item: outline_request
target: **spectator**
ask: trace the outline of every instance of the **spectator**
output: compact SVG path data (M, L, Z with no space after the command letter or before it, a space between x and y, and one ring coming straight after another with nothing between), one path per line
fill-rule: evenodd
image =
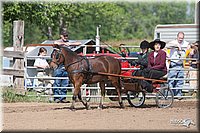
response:
M54 97L54 101L57 103L65 103L69 101L66 101L67 89L66 87L68 87L69 81L67 78L68 74L65 69L64 66L64 64L60 64L55 70L54 68L53 76L56 77L66 77L66 79L55 79L53 85L53 87L56 87L53 89ZM60 88L60 87L64 87L65 88Z
M58 103L60 102L63 103L70 102L66 100L66 96L64 98L63 95L68 95L67 94L67 88L65 88L66 87L68 87L69 81L68 79L56 79L54 82L53 86L58 88L54 88L54 95L62 95L61 97L56 97L54 96L54 101ZM68 40L68 33L66 31L62 31L60 35L60 39L54 42L54 44L62 45L64 46L68 46L70 48L74 48L72 47L82 44L79 42L73 42ZM66 70L65 69L64 64L60 64L54 71L53 76L56 77L68 77L68 74ZM60 87L64 87L64 88L59 88Z
M46 57L47 51L44 47L41 47L39 50L38 56L41 58L36 58L35 63L34 61L34 66L38 68L37 78L38 77L43 77L48 75L45 75L44 70L45 68L49 68L49 64L48 63L44 57L45 55ZM43 85L44 80L39 79L38 81L36 78L35 83L36 81L36 86L42 86L40 87L46 86L44 85L48 83L45 83Z
M147 68L148 64L149 47L149 42L145 40L141 42L140 45L141 52L139 53L137 57L138 57L138 60L132 61L131 64L133 66L138 66L139 64L140 69L133 72L132 75L135 76L140 76L144 74L142 74L143 70L143 69Z
M189 56L191 58L193 58L197 60L191 60L190 63L190 67L191 71L189 71L189 76L190 78L194 78L198 79L197 78L198 73L196 72L199 72L191 69L196 69L200 66L198 66L198 61L197 59L199 59L199 53L198 49L199 41L197 41L191 45L191 48ZM195 88L197 88L197 80L190 80L189 83L190 83L190 87Z
M44 68L42 69L49 67L49 65L46 60L47 59L42 58L47 55L47 50L43 47L42 46L39 50L38 56L41 58L37 58L34 63L34 66L40 68Z
M130 66L129 61L125 58L129 56L129 52L130 53L128 48L122 47L126 45L124 44L120 44L119 51L120 51L120 55L123 57L120 61L121 65L121 68L130 68ZM121 73L123 75L130 76L132 72L131 71L131 70L126 71L128 70L122 70Z
M68 48L74 48L72 47L77 46L81 45L81 42L73 42L68 40L68 36L69 37L67 32L66 31L62 31L64 32L61 32L60 37L61 38L53 43L56 44L61 45L68 46Z
M184 71L180 69L182 69L184 68L183 64L183 60L179 59L185 57L186 51L186 50L190 48L189 42L185 41L184 38L184 34L183 32L179 32L177 35L177 39L174 40L169 42L166 46L168 48L170 48L170 52L169 57L174 59L172 59L170 60L169 67L171 69L177 69L175 70L170 70L168 74L168 78L184 78ZM178 89L173 89L174 95L179 97L179 99L181 99L180 96L182 96L182 90L179 88L182 88L184 83L184 80L167 80L169 81L168 84L170 88L176 88Z
M39 50L38 56L41 58L37 58L34 63L34 66L38 68L37 78L38 77L42 77L49 76L45 74L44 70L48 68L49 68L49 64L48 63L44 57L45 56L47 55L47 50L43 47L42 46ZM44 89L38 89L35 91L42 93L40 92L45 91L46 95L47 94L53 95L51 94L53 93L51 88L47 88L52 86L52 83L48 80L39 79L35 79L34 82L36 82L36 86L39 87L37 86L42 87L47 87ZM49 100L51 101L51 96Z
M130 53L129 49L125 47L122 47L126 45L124 44L120 44L119 51L120 49L121 54L119 54L123 57L128 57Z

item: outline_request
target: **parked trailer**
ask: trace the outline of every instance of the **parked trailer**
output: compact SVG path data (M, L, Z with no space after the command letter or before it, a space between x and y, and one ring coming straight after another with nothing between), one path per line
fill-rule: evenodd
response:
M157 25L155 28L154 35L154 39L158 38L163 41L168 42L172 40L176 39L178 31L179 32L184 32L185 34L185 40L191 43L192 43L198 40L199 35L198 31L199 27L199 25L195 24L166 24L164 25Z

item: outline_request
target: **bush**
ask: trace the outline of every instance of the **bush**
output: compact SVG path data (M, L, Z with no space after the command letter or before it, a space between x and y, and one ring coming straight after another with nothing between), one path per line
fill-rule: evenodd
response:
M27 93L23 95L24 94L20 94L16 93L16 91L14 89L10 88L3 88L2 95L3 102L11 103L14 102L48 102L47 98L45 97L38 96L33 94L34 93L36 92L27 92Z
M28 98L26 97L28 96L17 94L16 93L13 89L5 89L4 91L3 89L2 95L3 101L6 102L20 102L27 101Z

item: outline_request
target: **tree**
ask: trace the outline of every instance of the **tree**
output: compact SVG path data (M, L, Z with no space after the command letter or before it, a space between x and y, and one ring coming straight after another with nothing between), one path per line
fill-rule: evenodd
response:
M94 39L96 34L96 27L101 24L100 33L101 39L105 41L110 40L142 39L149 38L153 39L154 29L157 24L164 24L187 23L194 23L194 9L195 3L190 2L189 4L186 2L87 2L69 3L71 2L64 3L42 2L4 2L2 14L3 14L3 42L5 46L12 44L12 22L15 20L25 20L25 44L30 43L39 43L47 39L55 39L59 38L59 34L62 29L66 29L70 34L70 39ZM190 15L187 11L190 6Z

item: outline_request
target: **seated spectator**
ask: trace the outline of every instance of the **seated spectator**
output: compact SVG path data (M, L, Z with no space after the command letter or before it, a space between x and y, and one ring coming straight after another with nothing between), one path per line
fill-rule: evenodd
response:
M144 69L142 73L145 78L155 79L159 79L165 75L167 74L166 57L166 52L162 50L165 47L166 43L162 41L158 40L160 39L155 39L155 40L149 43L149 49L150 47L153 51L149 53L148 60L148 67ZM142 88L149 92L152 92L153 90L153 86L151 81L143 80L141 82Z

